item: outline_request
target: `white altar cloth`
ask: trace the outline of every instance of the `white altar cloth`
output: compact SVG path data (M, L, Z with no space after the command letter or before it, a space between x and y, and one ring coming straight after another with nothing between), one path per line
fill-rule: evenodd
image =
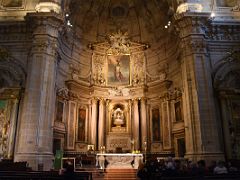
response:
M101 169L105 169L105 160L107 160L108 164L106 168L111 169L109 168L115 169L113 168L134 169L132 168L137 169L139 165L139 163L143 161L143 154L139 154L123 153L98 153L96 159L97 157L97 162L100 168Z

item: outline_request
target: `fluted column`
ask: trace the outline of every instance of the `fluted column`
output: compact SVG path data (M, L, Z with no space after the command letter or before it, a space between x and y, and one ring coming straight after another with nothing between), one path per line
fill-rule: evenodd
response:
M143 98L141 100L141 142L142 148L145 144L145 141L147 141L147 129L146 114L146 100L147 99Z
M101 148L99 147L104 146L104 130L105 126L104 123L105 125L104 120L105 108L104 103L105 103L103 99L101 99L99 105L99 119L98 134L98 147L99 151Z
M138 105L138 101L136 98L133 103L133 109L134 117L133 132L134 143L135 147L134 146L135 150L137 150L139 149L139 116Z
M91 127L91 144L94 144L96 147L96 138L97 122L97 101L96 99L92 99L92 112Z

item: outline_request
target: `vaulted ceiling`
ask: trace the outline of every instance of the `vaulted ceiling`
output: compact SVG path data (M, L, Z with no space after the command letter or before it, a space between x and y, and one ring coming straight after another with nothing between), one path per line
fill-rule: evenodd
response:
M118 31L127 32L129 36L133 41L150 42L157 42L163 37L166 32L165 26L171 18L173 11L169 4L167 0L72 0L70 4L69 10L70 20L77 35L82 38L92 42L97 41L102 41L106 36L110 34Z

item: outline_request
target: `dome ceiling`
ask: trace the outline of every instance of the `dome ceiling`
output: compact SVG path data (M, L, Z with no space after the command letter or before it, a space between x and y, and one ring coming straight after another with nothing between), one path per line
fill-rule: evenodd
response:
M163 32L166 31L164 27L168 22L170 18L171 14L169 10L169 6L167 0L72 0L70 4L69 12L70 16L70 20L77 35L83 39L89 42L103 41L107 35L114 33L118 31L127 32L129 36L133 41L150 42L158 42L161 38L163 36Z

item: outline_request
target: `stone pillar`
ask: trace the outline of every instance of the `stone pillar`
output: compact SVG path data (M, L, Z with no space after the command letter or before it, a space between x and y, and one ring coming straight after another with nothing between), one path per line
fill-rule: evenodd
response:
M106 125L105 120L105 103L103 99L101 99L99 105L99 117L98 132L98 150L102 149L99 147L104 146L105 146L104 139L104 135L105 123Z
M32 39L32 48L28 58L28 64L27 77L21 117L19 122L20 124L18 130L18 140L16 148L15 161L27 161L29 165L34 170L49 170L52 168L53 160L52 146L53 138L53 123L55 107L55 99L56 93L55 89L56 71L56 66L57 58L56 54L58 46L59 27L62 23L62 19L55 13L29 13L26 18L29 28L32 28L33 32L31 39Z
M96 99L92 99L92 113L91 118L92 116L91 123L91 145L92 143L95 147L94 146L95 150L97 148L96 145L96 139L97 141L96 137L97 138L96 134L97 128L97 101Z
M134 148L135 150L139 150L139 116L138 103L138 99L135 99L133 102L133 112L134 120L133 118L134 123L133 124L133 134L134 144Z
M201 27L202 24L206 23L208 19L205 17L192 17L185 13L184 16L175 16L179 31L179 36L181 44L181 50L182 54L181 61L181 66L183 85L183 105L186 141L186 153L185 157L195 161L200 159L211 160L218 160L223 158L223 152L220 151L220 146L217 122L212 83L210 60L208 56L205 37Z
M146 112L146 100L147 99L143 98L141 100L141 142L142 150L144 150L143 148L148 144L144 143L147 142L147 127L148 129L147 125Z

